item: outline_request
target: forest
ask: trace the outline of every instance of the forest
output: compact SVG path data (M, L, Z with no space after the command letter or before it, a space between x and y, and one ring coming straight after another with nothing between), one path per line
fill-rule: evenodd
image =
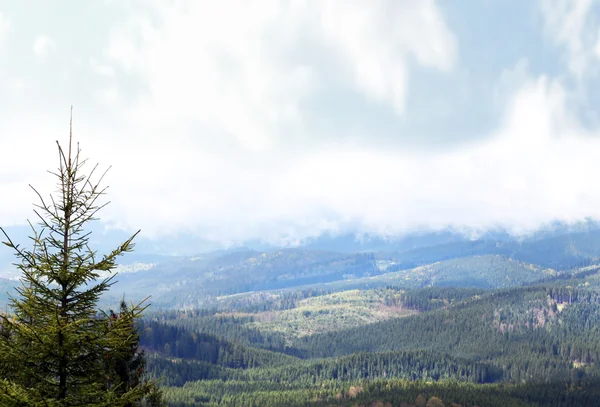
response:
M600 274L597 268L587 268L519 287L495 289L438 287L413 290L390 286L380 288L332 292L312 289L276 293L267 292L226 302L219 308L163 311L150 312L142 322L142 346L149 351L148 372L151 378L159 379L166 399L174 406L512 406L570 406L593 405L599 395L600 371ZM355 318L373 308L393 309L384 317L357 323ZM331 322L330 329L318 329L317 317ZM344 326L333 322L351 315L352 321ZM338 304L338 312L330 312Z

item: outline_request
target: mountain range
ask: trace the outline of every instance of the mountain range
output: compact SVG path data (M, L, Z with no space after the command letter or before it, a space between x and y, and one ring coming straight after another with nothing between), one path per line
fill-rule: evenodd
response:
M400 287L417 288L432 286L453 286L483 288L499 288L517 285L553 276L594 263L600 256L600 226L596 221L588 220L575 224L558 223L525 235L515 236L502 229L490 230L480 233L451 230L423 231L392 237L353 234L327 235L307 240L295 247L280 247L262 242L255 242L254 246L219 247L216 243L199 242L195 252L191 252L192 240L180 248L181 254L156 249L177 244L178 238L168 244L140 238L136 251L122 258L117 269L118 281L105 300L110 303L124 297L135 301L152 295L152 303L161 308L207 306L213 304L222 296L269 290L281 290L322 285L331 289L371 287L393 284ZM18 275L15 267L10 265L11 253L4 249L0 253L1 284L3 288L13 286ZM104 233L96 229L92 243L101 253L126 236L124 232L115 230ZM27 244L27 229L18 227L7 230L13 240ZM7 300L4 289L0 301Z

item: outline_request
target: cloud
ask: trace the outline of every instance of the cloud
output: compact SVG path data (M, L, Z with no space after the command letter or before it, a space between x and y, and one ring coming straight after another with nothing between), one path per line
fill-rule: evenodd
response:
M566 62L571 73L580 78L589 72L592 66L597 66L598 62L594 53L594 46L600 39L594 8L600 3L596 0L541 0L541 8L546 27L546 32L553 41L564 49ZM596 67L593 71L598 71Z
M48 55L56 46L55 42L52 39L45 35L39 35L35 40L33 45L33 49L34 55L38 57L42 57Z
M266 153L246 154L233 151L225 157L208 150L183 148L165 138L160 152L152 156L148 148L140 145L136 161L140 168L134 169L135 181L121 183L114 192L119 198L111 210L111 220L120 219L126 227L142 226L146 235L168 234L183 230L222 241L261 237L275 242L317 235L325 231L355 230L374 233L393 234L420 227L442 227L453 225L459 227L484 228L495 225L507 226L517 232L528 231L554 219L573 221L589 216L600 217L600 193L593 186L600 167L596 158L600 152L600 139L582 128L569 107L569 93L558 80L543 76L538 78L527 78L518 86L506 106L500 127L482 142L458 149L432 152L399 151L348 145L298 152L280 151L276 156Z
M378 1L367 4L359 1L267 1L258 6L242 1L229 0L221 2L192 2L184 9L160 7L161 23L153 25L149 17L137 15L125 25L115 29L107 55L124 69L146 79L147 91L131 112L135 120L152 118L148 125L185 120L197 122L240 141L245 147L256 150L269 149L286 137L307 132L303 105L308 104L317 91L337 86L353 90L375 102L391 106L398 113L403 113L411 63L444 71L451 69L456 55L456 43L433 1L413 2Z
M420 65L446 71L452 68L456 58L457 46L453 33L448 29L440 12L433 1L411 2L375 2L369 5L359 1L322 2L319 8L324 37L341 57L342 71L348 70L356 89L377 102L386 102L392 105L396 112L401 114L404 110L408 83L409 61L407 57L412 56Z
M159 237L188 233L225 242L253 238L291 242L326 231L351 231L395 233L418 227L506 225L519 232L556 218L574 220L588 216L600 217L600 193L595 193L595 174L600 173L598 130L583 123L579 109L584 102L570 79L581 72L581 83L588 86L593 68L586 18L569 2L563 15L552 15L544 26L551 44L565 51L566 60L586 62L550 68L530 55L505 54L491 72L479 73L468 65L481 55L477 44L486 44L487 25L482 23L481 40L473 43L468 64L459 59L463 44L453 21L434 1L294 1L272 0L251 5L244 1L227 0L220 2L109 2L84 40L70 42L70 33L43 28L47 36L60 44L60 55L38 65L28 48L40 28L34 24L14 42L6 76L0 77L0 138L5 156L0 162L0 189L8 199L0 200L0 225L20 223L31 213L29 182L46 193L53 191L52 179L44 172L55 167L54 141L67 139L69 104L75 104L74 133L90 162L114 166L107 179L111 204L100 216L112 227L143 230L145 236ZM422 143L429 148L413 149L433 125L446 135L458 131L453 124L483 120L468 106L493 102L496 118L469 143ZM464 114L451 118L453 105L465 102ZM443 114L438 113L438 91L444 93ZM566 33L577 33L580 44Z

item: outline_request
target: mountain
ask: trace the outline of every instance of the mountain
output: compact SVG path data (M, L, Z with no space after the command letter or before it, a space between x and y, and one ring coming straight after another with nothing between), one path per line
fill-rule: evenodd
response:
M157 264L146 270L135 273L127 273L119 276L119 281L112 290L117 296L126 292L128 297L140 298L152 293L154 302L169 306L198 306L219 296L251 291L288 288L309 284L330 282L350 278L368 276L381 273L372 254L356 253L352 254L302 249L281 249L273 252L260 252L251 250L231 251L216 254L212 253L192 257L175 259L167 262Z
M406 288L441 287L463 287L488 289L514 287L556 276L562 274L555 270L520 261L501 255L486 254L452 259L428 264L410 269L403 269L399 271L388 272L372 277L366 277L331 283L326 287L337 288L394 286ZM392 260L378 260L377 265L383 271L397 269L397 263Z
M327 235L304 242L304 246L293 248L268 247L265 251L243 246L198 252L193 256L185 255L177 256L139 251L128 254L120 260L118 281L104 299L104 304L112 304L125 297L131 300L139 300L151 295L153 304L158 307L193 307L214 304L220 296L262 291L324 285L329 290L380 286L388 284L409 288L432 286L443 286L497 288L520 285L595 263L600 257L600 230L595 222L589 221L576 225L557 224L529 235L516 238L501 229L478 233L476 239L466 232L449 229L441 231L414 233L399 237L363 236L359 238L351 234L335 236ZM122 238L123 231L110 230L96 237L100 252ZM27 234L23 228L8 229L16 241L25 242ZM3 248L0 252L6 262L12 261L12 254ZM3 273L5 277L15 277L19 275L12 266L12 271ZM148 242L141 238L140 246Z
M418 246L416 238L394 243L373 240L374 244L393 250L377 251L331 251L306 247L277 249L262 251L242 247L199 254L195 256L148 258L149 263L137 263L138 272L121 274L113 290L114 300L126 294L130 298L143 298L151 294L154 305L162 307L205 306L214 303L219 296L256 291L291 289L299 287L323 285L332 289L371 287L390 284L408 288L431 286L443 286L497 288L521 285L595 263L600 257L600 229L576 230L565 234L549 233L527 237L518 241L514 239L488 240L484 239L468 240L449 233L432 237L421 236L420 244L442 242L429 246ZM408 245L420 247L404 250Z

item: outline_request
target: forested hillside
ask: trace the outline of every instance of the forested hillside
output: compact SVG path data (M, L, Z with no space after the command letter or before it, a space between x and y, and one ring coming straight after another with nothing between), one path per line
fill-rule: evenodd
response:
M362 253L337 252L305 248L264 251L241 249L170 259L159 257L122 267L118 282L132 300L152 292L154 304L138 327L143 333L140 344L147 356L146 378L159 379L166 399L172 406L423 406L427 405L568 406L587 405L596 398L600 376L600 275L595 244L584 241L590 231L556 236L538 236L527 241L448 240L399 252L385 251ZM118 299L115 289L104 301L109 306ZM16 282L6 280L7 290Z
M139 271L120 273L118 284L111 291L113 302L125 295L137 300L152 294L154 306L162 308L205 308L219 305L223 296L253 292L314 288L335 291L391 285L408 288L418 288L430 286L500 288L522 285L596 263L600 255L600 228L557 234L535 235L519 239L491 234L475 241L451 234L436 234L413 238L405 243L381 240L354 246L369 250L350 252L341 250L344 239L338 244L324 244L323 247L339 248L339 251L323 250L315 242L297 248L258 250L243 248L205 253L190 257L177 257L170 260L161 258L145 265L136 263Z
M588 267L574 273L546 273L538 268L547 278L535 284L501 289L434 287L413 290L395 286L334 292L314 289L265 293L228 297L213 309L155 312L144 325L147 333L142 343L150 351L149 370L151 377L164 377L165 395L175 406L286 406L423 405L436 405L438 398L444 405L537 406L570 406L587 405L595 399L600 376L600 276L597 267ZM515 261L518 274L536 270Z

